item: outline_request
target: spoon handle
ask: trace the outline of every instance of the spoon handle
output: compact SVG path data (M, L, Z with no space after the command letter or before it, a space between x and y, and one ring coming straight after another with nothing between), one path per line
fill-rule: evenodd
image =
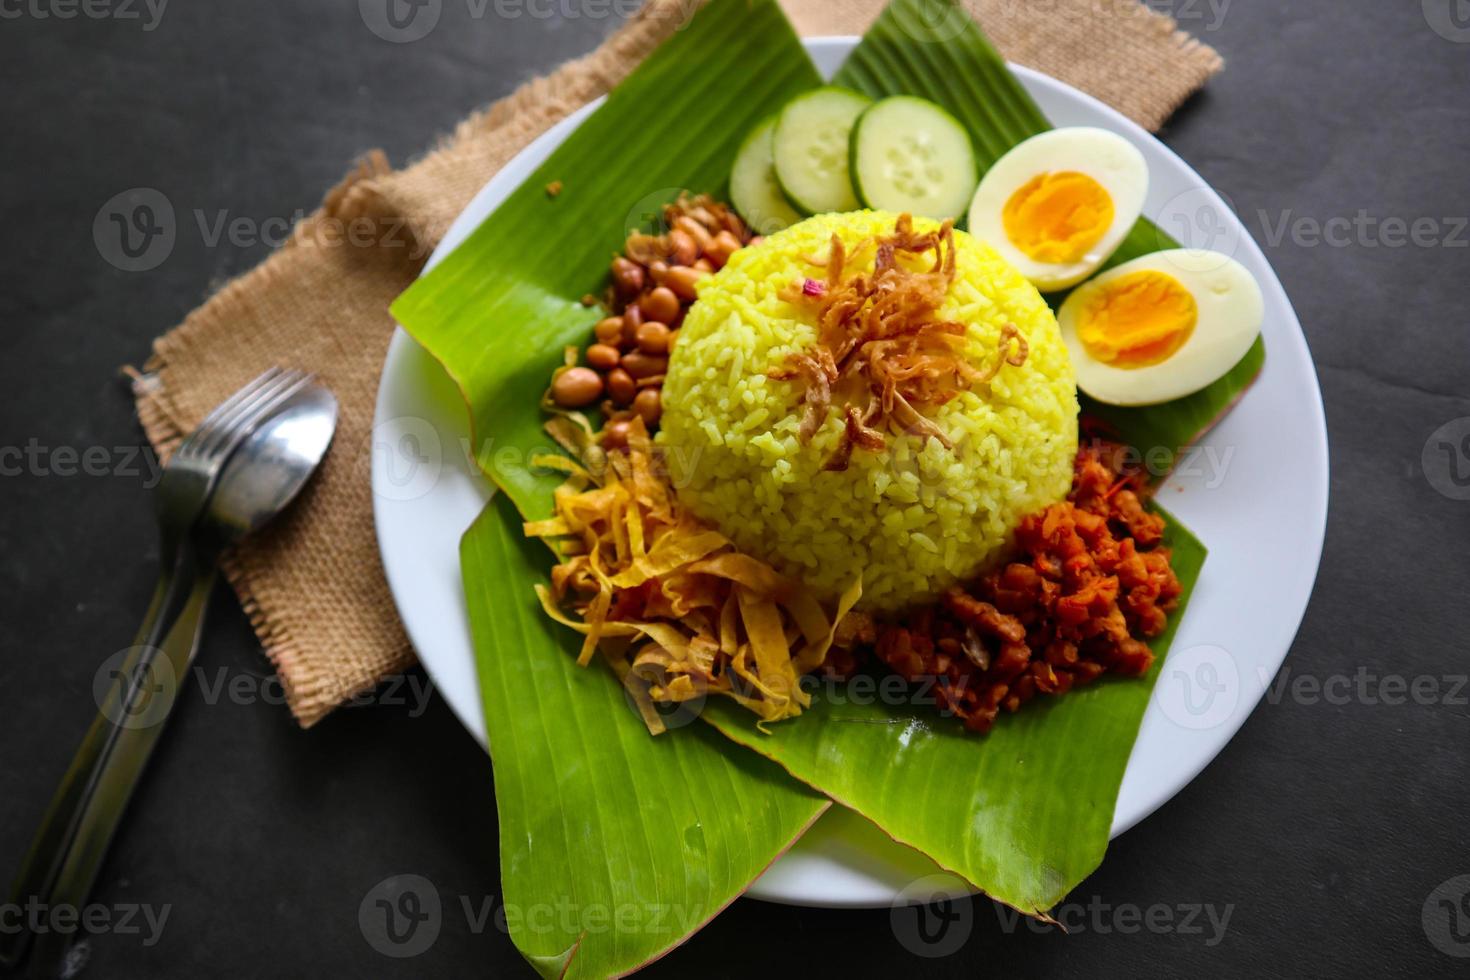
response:
M32 900L47 908L83 908L134 789L177 702L181 687L197 651L206 608L217 573L212 562L195 566L186 601L159 647L140 645L128 651L77 756L52 801L17 883L14 900L21 905ZM0 964L15 968L25 956L27 941L35 939L32 967L37 976L55 976L71 938L51 931L32 936L22 931L0 937Z

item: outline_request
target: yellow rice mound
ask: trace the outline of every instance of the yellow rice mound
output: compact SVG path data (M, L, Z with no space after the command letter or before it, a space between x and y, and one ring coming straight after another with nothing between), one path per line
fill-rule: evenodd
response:
M840 405L834 404L808 446L799 443L802 383L769 379L766 374L817 337L811 314L778 297L783 287L824 273L803 258L826 256L833 232L852 250L864 239L893 233L897 215L868 211L812 217L737 253L723 270L703 282L680 333L663 388L664 412L658 442L665 447L678 496L696 515L721 531L742 550L762 558L824 596L835 596L861 574L865 608L890 611L925 599L986 569L1002 556L1020 519L1066 496L1078 441L1076 380L1054 316L1035 288L991 249L962 231L956 233L958 275L939 316L967 324L973 364L982 369L993 362L1003 325L1013 323L1028 340L1030 353L1022 367L1005 366L996 378L926 412L955 446L889 431L883 452L855 449L845 472L823 471L844 432ZM871 272L873 248L857 256ZM935 223L916 219L915 231L928 231ZM913 266L928 267L932 252Z

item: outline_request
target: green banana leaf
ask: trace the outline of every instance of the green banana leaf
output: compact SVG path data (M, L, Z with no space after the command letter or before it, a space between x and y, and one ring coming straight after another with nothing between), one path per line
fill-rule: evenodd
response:
M579 297L602 290L610 263L632 228L642 226L682 190L723 193L735 153L749 129L798 93L821 84L821 78L775 0L713 0L639 66L577 130L465 242L395 301L391 310L399 323L437 358L467 397L477 458L496 484L509 491L524 513L545 516L557 479L528 465L535 451L550 449L536 405L567 344L584 345L601 314L580 304ZM557 180L563 187L553 198L544 189Z
M1181 619L1176 613L1165 633L1150 644L1158 656L1147 679L1105 680L1045 703L1033 702L1014 715L1003 715L983 739L967 733L957 720L940 718L929 691L917 685L898 697L878 695L881 685L814 685L812 707L796 719L759 730L748 713L723 701L706 705L703 716L730 738L777 762L791 774L873 821L895 840L914 847L993 898L1030 915L1043 916L1099 865L1106 848L1119 786L1160 666ZM1166 539L1183 592L1179 610L1186 606L1207 552L1203 545L1167 513Z
M970 130L982 173L1017 143L1053 127L979 28L952 0L893 0L834 78L834 82L877 98L899 94L918 95L943 106ZM1261 338L1229 373L1198 393L1165 405L1137 408L1110 407L1083 396L1083 414L1100 420L1111 433L1143 454L1166 454L1152 470L1157 477L1171 469L1178 449L1190 445L1228 411L1260 373L1266 354ZM1179 247L1179 243L1148 219L1143 217L1104 267L1109 268L1153 252ZM1046 296L1055 309L1067 295L1066 291Z
M760 757L738 750L708 725L694 724L653 740L608 670L578 668L565 630L544 617L530 586L547 578L550 554L523 535L505 496L493 502L462 542L462 564L494 769L501 841L502 886L510 936L531 965L545 976L598 977L629 973L681 942L738 895L831 804ZM542 433L537 401L566 344L583 343L598 315L577 300L599 284L625 233L685 188L720 188L746 129L820 78L790 26L771 0L724 0L703 11L638 68L550 159L460 248L395 303L394 315L437 357L467 396L479 461L525 515L548 515L554 479L528 464L536 453L554 449ZM557 179L564 187L554 199L543 188Z
M546 548L520 534L518 515L504 495L498 495L462 540L462 560L495 779L505 915L513 940L528 961L546 977L602 977L628 974L681 942L733 900L831 804L754 754L735 750L709 726L693 722L655 740L606 670L578 668L564 629L547 618L526 583L546 578L552 558Z
M819 79L783 18L769 0L716 0L634 74L466 243L397 301L393 314L440 361L466 394L481 465L526 519L545 517L558 479L529 464L536 452L550 450L537 401L566 344L584 344L597 315L575 299L599 287L624 231L682 188L721 193L736 146L752 124ZM929 708L862 707L849 697L822 698L815 710L764 735L724 705L707 706L705 720L1005 902L1036 915L1056 903L1100 862L1120 779L1150 692L1147 682L1108 682L1004 719L987 739L965 736ZM529 604L538 566L488 561L494 542L519 533L507 512L485 515L466 541L465 573L481 665L500 792L503 766L517 767L525 745L495 731L568 732L558 707L575 711L584 722L556 741L540 776L562 783L600 733L585 707L622 696L609 671L573 667L578 637L545 623L540 632L496 630L510 602ZM899 17L929 16L943 0L897 0L853 57L840 80L871 92L910 91L942 102L973 130L986 162L1047 124L972 24L940 40L906 31ZM580 803L528 795L524 814L501 802L506 891L529 901L588 887L621 861L646 872L637 887L660 887L646 853L632 853L628 841L641 841L640 816L602 816L628 836L601 841L590 865L567 864L544 876L514 860L519 845L543 855L568 844L553 831L565 805L598 806L595 793ZM1188 413L1159 409L1125 410L1110 420L1124 437L1175 446L1191 440L1212 405L1227 406L1255 371L1237 369L1232 380ZM559 706L529 698L491 702L496 677L553 656L579 681ZM1172 521L1169 532L1182 584L1193 585L1205 549ZM513 938L540 969L553 969L570 944L514 929ZM796 791L768 774L745 790L777 799ZM607 969L613 957L600 945L596 960L584 949L581 970ZM1130 242L1164 248L1166 237L1136 231ZM663 948L641 936L626 962ZM692 725L663 738L707 744ZM553 180L565 187L555 199L542 191Z

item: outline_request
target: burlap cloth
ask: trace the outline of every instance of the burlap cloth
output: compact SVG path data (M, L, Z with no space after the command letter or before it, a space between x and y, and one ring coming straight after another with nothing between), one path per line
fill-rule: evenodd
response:
M393 325L388 304L413 281L428 253L475 192L518 151L557 120L604 93L687 18L691 0L653 0L598 48L463 121L449 138L408 169L393 171L381 154L370 154L299 228L290 243L222 290L154 345L153 356L135 385L138 414L150 442L164 457L210 408L267 366L278 364L313 370L338 395L343 409L337 441L318 478L286 517L236 551L225 570L281 678L292 710L303 727L415 662L382 571L374 531L368 460L376 391ZM968 0L968 5L1004 54L1097 96L1153 130L1223 65L1217 54L1135 0ZM802 35L859 34L883 7L883 0L782 0Z

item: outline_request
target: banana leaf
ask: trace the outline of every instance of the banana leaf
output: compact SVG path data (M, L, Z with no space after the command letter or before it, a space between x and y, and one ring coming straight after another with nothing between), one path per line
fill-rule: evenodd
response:
M393 313L457 380L471 409L478 462L527 520L550 514L550 491L559 480L528 462L548 445L537 401L566 344L584 344L597 317L575 298L598 290L625 230L681 189L721 193L735 148L751 125L818 79L784 19L768 0L717 0L633 74L467 242L397 301ZM932 709L860 705L851 696L823 697L813 711L762 734L724 705L708 705L703 717L725 733L996 897L1031 914L1043 914L1096 866L1105 850L1117 789L1150 692L1150 682L1108 682L1003 720L986 739L960 735L958 723L936 717ZM941 0L897 0L853 57L840 80L871 92L910 91L943 102L995 156L1046 122L973 25L941 40L906 32L899 17L930 15ZM536 566L466 559L465 584L477 617L477 654L487 686L503 671L556 654L572 665L579 638L544 624L536 635L494 629L510 600L529 604ZM1123 437L1187 442L1209 405L1233 401L1244 378L1238 375L1198 411L1128 410L1113 420ZM608 838L592 864L541 879L506 857L507 893L561 894L631 859L625 838ZM514 732L564 730L565 716L534 698L492 703L486 691L486 714ZM566 843L535 841L567 802L533 797L529 815L502 806L503 829L541 855ZM561 780L599 734L585 713L576 738L564 736L544 778ZM578 712L595 697L621 696L609 671L586 669L561 706ZM1182 584L1191 587L1204 557L1204 548L1174 521L1169 531ZM497 535L520 533L494 524L514 518L505 512L482 517L465 549L482 555ZM568 948L512 928L513 939L544 969ZM635 816L605 817L636 841L642 830ZM776 796L792 788L769 776L748 791ZM693 725L663 737L685 741L709 737ZM1161 234L1136 232L1130 241L1165 247ZM563 193L550 199L542 188L561 180ZM503 746L495 758L498 783L506 754Z
M705 705L704 716L730 738L775 761L793 775L868 818L897 841L912 846L993 898L1030 915L1042 917L1098 866L1106 848L1119 786L1156 677L1181 618L1175 613L1166 632L1151 643L1157 661L1144 680L1104 680L1047 703L1032 702L1015 715L1003 715L984 738L966 733L957 720L942 718L924 686L881 694L883 684L814 685L812 707L797 718L759 731L749 714L722 702ZM1186 605L1206 556L1205 547L1170 515L1165 537L1181 587L1180 612Z
M566 631L547 618L526 583L546 579L551 557L544 547L520 533L518 515L503 494L496 497L462 541L462 561L495 777L505 918L515 944L531 964L546 977L605 977L630 973L684 940L737 896L831 804L825 797L804 787L758 756L736 750L708 725L693 723L655 740L607 671L581 669L567 650Z
M437 358L467 397L476 457L496 484L510 491L524 512L545 516L557 478L528 465L536 450L551 450L536 405L567 344L584 345L601 314L583 305L579 298L602 290L610 262L632 229L640 227L683 190L723 193L734 155L750 128L798 93L821 84L820 76L775 0L713 0L628 76L596 111L465 242L393 303L392 311L398 322ZM544 189L555 181L562 187L554 197Z
M463 538L462 565L495 778L504 902L511 939L534 968L547 977L601 977L629 973L676 945L748 888L752 880L795 841L831 802L759 757L736 748L709 726L695 723L653 740L608 670L578 668L562 628L544 617L530 584L547 579L550 554L523 536L516 513L501 494ZM394 314L441 362L468 398L479 462L528 517L548 515L554 479L528 464L532 455L554 449L542 434L538 400L565 344L584 342L597 315L578 300L596 290L625 234L685 188L718 189L746 129L820 78L788 23L771 0L722 0L703 11L639 67L549 160L464 244L396 302ZM553 199L543 189L554 180L563 186Z

